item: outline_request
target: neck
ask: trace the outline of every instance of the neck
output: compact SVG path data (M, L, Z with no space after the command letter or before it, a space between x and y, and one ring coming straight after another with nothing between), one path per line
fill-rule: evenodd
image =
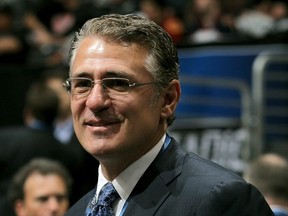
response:
M98 158L102 171L103 175L108 181L112 181L113 180L122 172L128 167L136 161L143 156L157 145L163 136L165 134L161 134L161 136L157 136L157 139L153 139L155 140L149 143L151 144L144 143L143 146L145 148L139 149L138 145L133 148L130 148L128 152L127 150L122 154L118 152L117 152L115 157L110 157L110 159L106 159L101 160L101 158ZM120 157L118 156L121 155Z

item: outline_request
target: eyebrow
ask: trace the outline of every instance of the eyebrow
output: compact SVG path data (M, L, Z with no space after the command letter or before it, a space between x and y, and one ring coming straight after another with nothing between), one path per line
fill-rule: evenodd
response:
M87 77L91 76L91 74L87 72L81 72L73 76L71 76L71 78L80 77Z
M120 71L114 72L116 71L107 71L105 75L105 77L114 77L129 78L130 77L126 72Z
M119 78L117 77L122 78L127 78L127 79L131 77L130 75L123 71L107 71L103 73L103 78L112 78L114 77ZM81 72L77 74L75 74L77 75L72 77L72 78L81 77L85 78L89 78L94 75L93 74L86 72Z

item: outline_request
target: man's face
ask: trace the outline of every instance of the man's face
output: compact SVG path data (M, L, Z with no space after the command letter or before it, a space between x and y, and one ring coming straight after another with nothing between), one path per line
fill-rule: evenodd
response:
M105 93L101 85L102 84L96 83L88 96L84 97L77 95L72 95L71 104L73 118L75 131L80 142L85 149L100 161L110 162L114 161L121 162L125 161L128 164L136 160L154 146L164 133L165 129L165 124L161 120L163 117L162 109L164 102L163 92L159 96L155 96L158 92L154 85L149 85L139 86L131 89L130 93L126 95L109 95ZM126 47L113 43L108 43L103 39L96 37L85 38L78 49L71 67L71 78L84 77L94 80L101 80L105 78L117 77L130 79L130 83L140 83L153 82L152 75L144 68L147 51L136 45L131 45Z
M16 202L16 208L17 216L63 216L67 210L69 206L69 202L67 192L67 188L62 178L55 174L43 175L39 173L34 173L28 177L24 185L24 200L20 200Z

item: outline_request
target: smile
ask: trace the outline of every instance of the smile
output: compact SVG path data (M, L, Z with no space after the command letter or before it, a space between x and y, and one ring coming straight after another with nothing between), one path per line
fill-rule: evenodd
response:
M106 115L106 118L98 119L96 119L84 121L84 125L90 126L93 127L104 127L115 124L118 124L122 122L121 119L116 116L111 117L107 117Z

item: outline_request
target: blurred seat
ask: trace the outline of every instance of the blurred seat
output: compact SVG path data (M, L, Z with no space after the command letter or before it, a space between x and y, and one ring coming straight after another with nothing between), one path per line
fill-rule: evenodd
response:
M176 119L170 130L187 149L212 160L236 172L241 173L247 161L254 157L258 154L259 146L259 142L255 142L255 128L260 126L255 124L255 110L251 108L254 105L252 95L253 83L252 74L254 62L263 51L288 51L288 46L283 44L265 44L253 45L249 45L236 45L210 46L183 48L179 49L180 71L180 78L182 85L182 95L176 111Z
M284 52L275 52L267 51L260 54L255 60L253 66L252 81L253 109L255 121L255 127L253 139L252 141L257 145L257 153L260 154L264 152L274 152L288 158L288 51Z

